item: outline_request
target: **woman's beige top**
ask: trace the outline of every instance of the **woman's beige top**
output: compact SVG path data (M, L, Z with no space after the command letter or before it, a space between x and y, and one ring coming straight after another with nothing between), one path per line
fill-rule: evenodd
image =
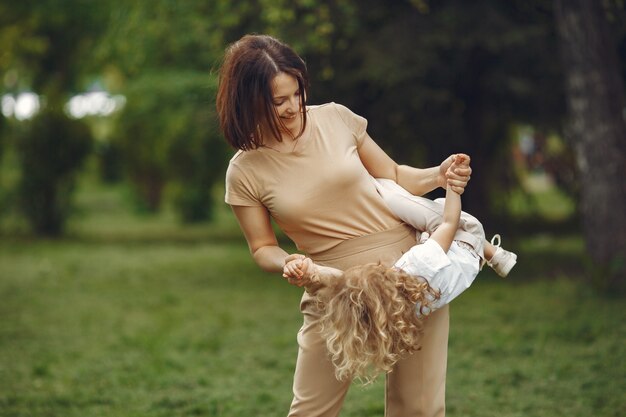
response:
M358 148L368 136L366 131L367 121L336 102L322 105L307 107L308 114L306 130L297 141L293 152L283 153L267 147L237 152L230 161L226 176L226 203L239 206L264 206L283 232L294 241L299 250L312 255L330 249L344 240L389 229L401 222L391 213L378 193L358 155Z

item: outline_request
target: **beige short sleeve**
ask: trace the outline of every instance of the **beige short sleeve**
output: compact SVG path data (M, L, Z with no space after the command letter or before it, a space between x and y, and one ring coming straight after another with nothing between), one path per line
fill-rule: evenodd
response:
M254 191L256 188L252 180L245 175L244 173L234 162L236 155L230 163L226 172L225 201L228 205L247 206L263 206L259 198Z
M355 140L357 147L360 147L364 140L368 135L366 131L367 127L367 121L365 118L354 113L349 109L341 104L333 103L343 121L353 133L353 136Z

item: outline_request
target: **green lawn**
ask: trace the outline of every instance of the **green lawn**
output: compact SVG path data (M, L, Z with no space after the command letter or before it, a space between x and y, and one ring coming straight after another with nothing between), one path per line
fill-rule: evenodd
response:
M291 397L291 381L297 347L295 337L302 320L297 306L301 291L276 277L261 272L250 259L247 248L227 210L220 210L216 224L180 227L168 213L154 218L137 218L120 209L116 190L80 193L81 216L71 225L72 236L61 240L36 240L6 236L0 239L0 416L156 416L285 416ZM520 254L521 264L507 281L496 278L490 271L484 272L476 285L453 304L448 367L447 401L449 417L578 416L626 416L626 311L623 298L602 297L586 289L580 278L582 245L578 237L557 238L547 235L510 243ZM372 386L353 385L341 416L383 416L383 388L380 380Z

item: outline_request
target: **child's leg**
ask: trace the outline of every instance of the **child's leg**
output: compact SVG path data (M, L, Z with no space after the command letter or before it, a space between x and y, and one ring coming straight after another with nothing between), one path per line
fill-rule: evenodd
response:
M506 277L517 262L517 255L500 247L500 235L495 235L491 242L485 242L485 261L496 273L502 277Z
M375 179L374 183L379 193L392 212L404 222L412 226L417 230L432 233L441 224L442 218L442 207L431 200L422 197L418 197L411 194L392 180L384 179Z
M379 193L392 212L404 222L410 225L419 231L425 231L432 234L442 222L443 207L443 199L434 201L423 197L415 196L411 194L392 180L384 179L374 179L373 181ZM459 230L455 236L455 240L463 241L471 245L479 255L483 257L483 247L485 240L485 233L482 225L477 219L466 212L462 212L459 224Z
M484 244L484 256L487 261L491 260L494 255L497 248L485 239Z

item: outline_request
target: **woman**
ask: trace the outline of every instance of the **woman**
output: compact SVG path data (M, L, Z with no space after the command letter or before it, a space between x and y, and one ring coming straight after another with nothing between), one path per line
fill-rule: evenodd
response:
M471 174L471 168L448 172L453 158L448 158L438 167L419 169L397 165L366 133L366 120L340 105L333 103L316 106L305 106L308 83L306 64L289 46L267 35L248 35L228 47L221 70L216 104L223 133L228 142L239 151L231 160L226 175L226 202L230 204L244 234L255 262L266 271L281 273L288 254L280 248L270 222L271 217L286 235L316 263L342 269L367 262L393 261L416 243L414 230L403 224L389 211L370 180L370 176L392 179L417 196L447 184L461 194ZM448 310L444 307L426 320L422 350L399 362L387 377L386 394L386 417L396 417L413 415L438 416L445 414L444 399L448 328ZM316 323L320 314L306 291L301 301L304 323L298 334L299 349L293 387L294 395L289 416L337 416L350 383L335 379L334 369Z

